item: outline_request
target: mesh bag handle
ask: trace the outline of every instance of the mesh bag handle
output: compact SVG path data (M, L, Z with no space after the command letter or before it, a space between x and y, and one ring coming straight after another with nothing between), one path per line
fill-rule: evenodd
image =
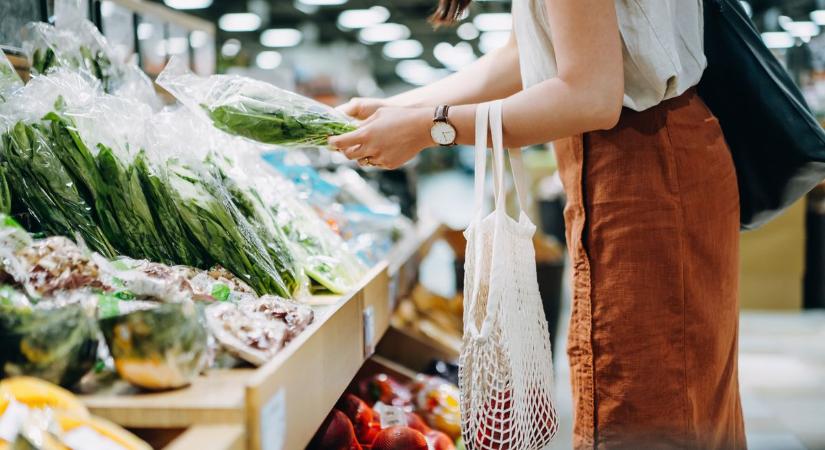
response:
M504 175L503 117L501 100L479 104L476 109L475 136L474 212L476 221L481 221L484 210L484 193L485 189L488 130L492 139L492 158L494 209L497 213L506 214L506 199ZM527 202L526 195L525 176L521 148L508 149L512 179L517 194L518 216L522 215ZM469 324L469 330L473 339L487 339L492 329L493 316L498 306L497 300L488 302L485 316L480 331L474 322ZM476 264L472 291L473 299L477 295L481 278L481 264ZM476 239L474 249L476 261L482 256L481 241ZM470 307L471 317L474 317L476 302L471 302Z

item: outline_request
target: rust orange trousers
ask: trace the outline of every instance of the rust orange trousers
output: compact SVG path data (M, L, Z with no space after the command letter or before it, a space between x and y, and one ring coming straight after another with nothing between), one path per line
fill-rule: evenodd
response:
M718 122L692 89L685 94L642 113L624 109L618 126L609 131L595 132L555 143L560 172L569 199L565 214L568 241L574 270L573 304L568 343L574 402L574 447L578 449L674 449L746 449L737 373L739 204L736 177L732 160Z

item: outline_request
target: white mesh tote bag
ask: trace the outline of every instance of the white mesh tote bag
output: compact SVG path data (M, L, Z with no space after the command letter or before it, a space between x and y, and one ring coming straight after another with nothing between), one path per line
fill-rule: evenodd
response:
M461 399L462 433L468 450L537 450L546 448L557 431L558 423L552 397L553 381L551 343L538 289L533 238L536 228L523 210L526 203L526 186L520 148L509 150L510 164L519 204L517 221L507 215L505 205L504 158L501 101L479 105L476 112L475 179L475 216L465 232L467 243L465 260L464 315L464 335L459 364ZM493 212L483 216L487 145L488 115L493 143L493 178L495 206Z

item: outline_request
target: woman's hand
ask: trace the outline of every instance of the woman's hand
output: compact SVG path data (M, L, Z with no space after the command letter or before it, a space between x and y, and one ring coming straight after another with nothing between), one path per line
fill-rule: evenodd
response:
M364 98L356 97L337 107L338 110L349 116L359 120L366 120L376 112L379 108L389 106L387 99L373 98Z
M346 134L329 138L329 145L345 154L351 160L357 160L359 164L394 169L399 167L414 157L423 149L433 145L429 132L432 124L432 112L431 108L411 107L380 107L354 131Z

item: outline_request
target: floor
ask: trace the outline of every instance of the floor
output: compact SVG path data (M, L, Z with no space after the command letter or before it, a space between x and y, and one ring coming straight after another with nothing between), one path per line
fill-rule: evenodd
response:
M756 450L825 450L825 311L806 313L778 313L743 311L741 315L740 334L740 381L749 449ZM471 215L472 181L466 174L444 173L434 176L425 177L421 180L419 198L425 213L429 213L457 229L463 228ZM559 434L551 449L567 449L571 447L572 407L569 387L569 372L563 346L565 330L563 328L559 343L554 347L558 389L557 407L562 421ZM445 243L434 247L429 258L422 264L422 281L433 291L449 297L454 293L454 280L452 276L452 251Z

